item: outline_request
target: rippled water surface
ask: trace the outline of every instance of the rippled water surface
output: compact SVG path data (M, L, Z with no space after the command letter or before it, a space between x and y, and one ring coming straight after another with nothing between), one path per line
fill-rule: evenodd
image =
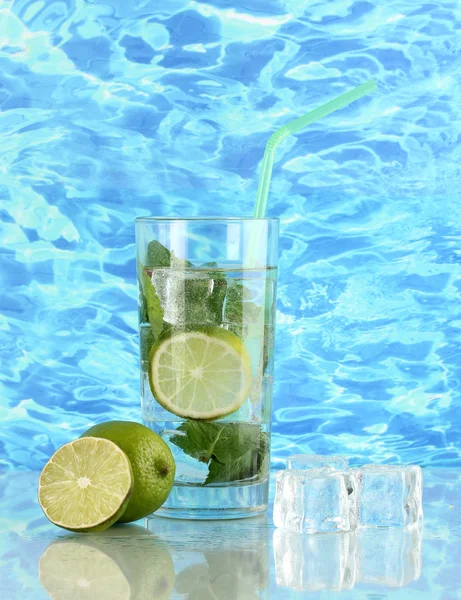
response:
M460 110L460 5L455 1L371 0L283 0L190 1L3 0L0 4L0 191L2 227L0 318L1 339L0 456L5 468L39 468L55 448L93 423L110 418L140 419L139 400L135 263L133 220L137 215L250 215L256 194L259 163L267 137L278 126L373 76L380 90L284 142L277 154L268 213L281 217L281 236L273 452L275 466L288 454L305 451L344 453L354 460L417 461L427 465L461 466L461 312L459 306L461 287Z

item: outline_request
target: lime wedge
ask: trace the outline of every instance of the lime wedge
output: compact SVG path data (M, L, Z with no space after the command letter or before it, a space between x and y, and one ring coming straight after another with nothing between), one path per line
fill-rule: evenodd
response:
M178 416L186 418L210 420L226 416L238 410L248 396L251 386L251 360L248 352L242 341L234 334L225 329L217 327L207 327L193 330L169 333L159 338L152 348L149 357L149 379L152 392L155 398L164 408Z
M121 517L129 501L133 488L133 477L130 463L124 452L114 443L106 439L89 437L78 439L63 446L52 456L40 475L38 496L39 502L45 514L50 521L63 528L78 532L99 531L106 529Z

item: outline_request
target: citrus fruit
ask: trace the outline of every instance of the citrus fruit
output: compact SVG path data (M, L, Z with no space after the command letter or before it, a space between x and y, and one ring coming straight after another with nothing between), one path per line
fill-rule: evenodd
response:
M166 544L146 529L133 525L114 528L89 536L69 536L51 542L39 559L38 567L40 582L53 600L67 600L71 599L86 600L141 600L145 599L166 600L170 597L175 578L173 560Z
M134 480L130 463L124 452L115 444L107 439L88 438L79 439L64 445L55 452L42 471L39 480L38 496L40 505L48 519L55 524L66 529L79 532L98 531L106 529L120 518L126 509L133 490Z
M166 409L176 415L186 418L210 420L226 416L238 410L249 394L252 380L250 356L242 341L234 334L225 329L217 327L205 327L188 331L168 332L160 337L152 347L149 357L149 378L151 390L156 400Z
M161 437L148 428L136 422L122 421L112 421L96 425L84 433L84 437L90 436L107 439L115 443L129 458L133 472L134 484L133 492L125 511L117 521L123 523L137 520L145 517L158 509L166 500L174 483L175 465L172 453Z

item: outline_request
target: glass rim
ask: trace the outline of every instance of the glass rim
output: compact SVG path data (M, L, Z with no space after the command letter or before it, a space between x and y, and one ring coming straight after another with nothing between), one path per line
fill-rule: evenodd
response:
M247 217L240 217L232 216L226 217L218 216L212 217L214 216L199 217L201 216L184 217L143 216L135 218L135 222L152 222L156 221L173 222L205 221L240 222L278 222L280 221L279 217L265 217L261 218Z

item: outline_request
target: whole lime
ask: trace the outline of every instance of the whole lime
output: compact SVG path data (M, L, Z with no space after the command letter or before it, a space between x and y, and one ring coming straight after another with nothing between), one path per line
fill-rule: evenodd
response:
M145 517L158 509L166 500L174 483L175 471L175 464L173 456L169 448L159 435L139 423L126 421L110 421L96 425L85 432L81 437L95 437L108 439L116 444L127 455L132 467L134 482L134 489L125 511L117 522L121 523L131 522Z

